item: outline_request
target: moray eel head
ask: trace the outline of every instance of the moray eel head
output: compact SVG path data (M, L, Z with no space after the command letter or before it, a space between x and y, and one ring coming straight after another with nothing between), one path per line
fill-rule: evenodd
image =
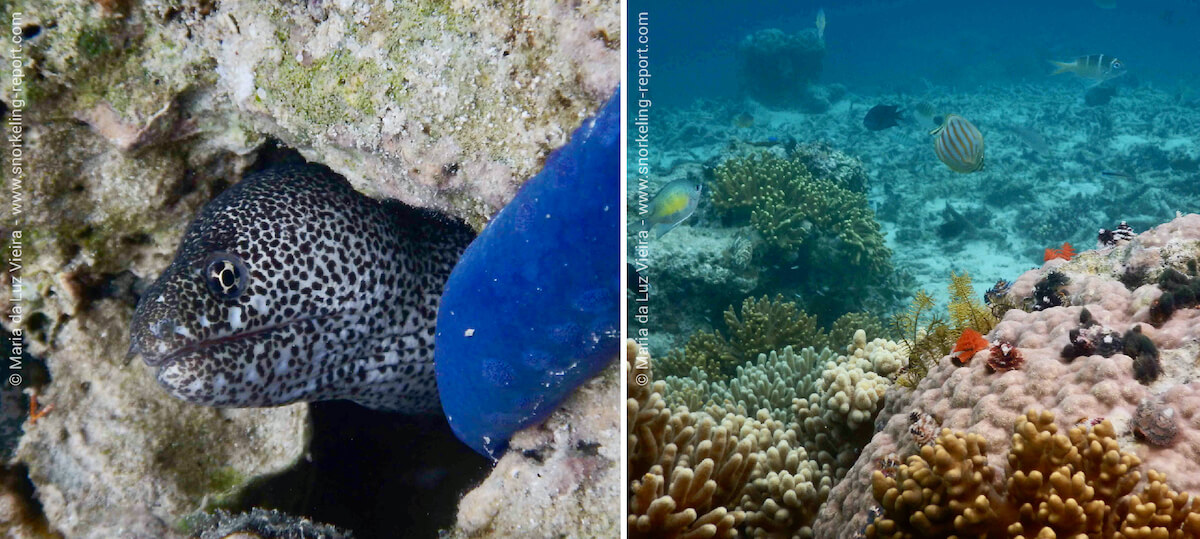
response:
M375 201L354 191L343 178L311 165L250 175L211 201L189 226L171 264L141 298L132 320L130 353L157 370L157 379L173 396L197 404L227 407L266 406L346 397L373 408L413 412L439 409L432 365L433 326L442 283L471 234L464 226L439 229L417 209Z

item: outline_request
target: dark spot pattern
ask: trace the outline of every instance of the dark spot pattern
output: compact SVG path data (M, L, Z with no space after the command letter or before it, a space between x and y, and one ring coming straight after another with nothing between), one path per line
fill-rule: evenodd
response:
M250 175L211 201L189 226L171 264L141 298L131 324L131 350L158 370L157 379L174 396L193 403L223 407L251 407L346 398L371 408L408 413L432 412L440 409L432 364L435 318L443 285L457 259L474 234L464 223L393 201L379 202L354 191L346 180L322 167L308 165L277 168ZM224 263L227 259L241 263L236 269Z

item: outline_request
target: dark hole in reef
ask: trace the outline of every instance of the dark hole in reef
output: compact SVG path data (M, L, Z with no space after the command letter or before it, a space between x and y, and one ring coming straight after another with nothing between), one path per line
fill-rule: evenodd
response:
M21 27L21 34L23 39L32 39L36 37L41 34L43 29L40 25L32 24Z
M277 139L269 138L259 151L254 162L246 169L246 175L285 165L301 165L307 163L306 159L296 150L285 145Z
M196 173L193 170L187 169L179 180L170 185L164 204L168 208L172 208L184 197L196 191L197 185Z
M486 476L491 467L487 460L457 440L442 416L409 416L369 410L345 400L311 404L313 439L310 448L311 459L279 475L265 479L249 487L244 496L228 509L240 511L255 507L271 508L352 530L356 538L415 537L437 537L439 530L454 525L459 499Z
M10 108L7 102L0 100L0 118L7 117Z
M9 510L18 515L23 515L29 527L40 535L52 536L50 527L40 503L34 495L34 486L30 480L28 468L23 464L18 463L11 465L0 465L0 486L9 496L14 506Z
M450 163L442 166L442 174L444 179L448 179L456 176L459 171L460 167L459 163Z
M540 449L527 449L522 452L522 457L533 460L540 464L544 463L544 456Z
M33 339L44 344L47 342L47 335L51 320L44 312L36 312L29 316L27 324L28 335Z
M597 442L586 442L583 440L578 440L575 447L576 451L588 456L598 456L598 452L601 444Z

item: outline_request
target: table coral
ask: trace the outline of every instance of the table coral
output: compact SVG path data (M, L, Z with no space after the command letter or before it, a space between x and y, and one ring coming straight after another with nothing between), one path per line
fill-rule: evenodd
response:
M813 526L814 533L822 537L849 537L864 526L873 501L868 497L875 460L890 454L915 455L919 449L908 433L908 414L915 410L931 414L943 428L968 431L986 440L989 466L1003 471L1012 442L1013 424L1031 408L1053 413L1057 427L1067 429L1079 419L1106 418L1112 426L1114 450L1138 457L1146 467L1160 470L1176 490L1200 491L1200 382L1195 381L1195 368L1200 355L1200 309L1180 308L1158 327L1150 325L1151 305L1162 293L1157 277L1169 268L1186 273L1189 261L1200 258L1200 215L1190 213L1142 233L1130 240L1101 250L1081 252L1069 261L1054 259L1014 280L1007 298L1028 298L1049 273L1065 277L1055 291L1068 306L1051 306L1032 312L1012 308L986 337L992 341L1006 340L1019 348L1026 361L1021 369L993 373L979 360L959 368L948 355L940 359L914 389L895 388L888 393L877 422L881 426L844 479L836 484ZM1135 379L1134 358L1120 351L1108 357L1095 353L1064 360L1061 355L1079 324L1085 307L1096 324L1123 334L1138 325L1158 351L1162 374L1146 385ZM1154 447L1134 436L1132 422L1138 405L1148 396L1171 408L1179 430L1170 447ZM1132 289L1123 284L1122 277L1133 271L1147 276Z

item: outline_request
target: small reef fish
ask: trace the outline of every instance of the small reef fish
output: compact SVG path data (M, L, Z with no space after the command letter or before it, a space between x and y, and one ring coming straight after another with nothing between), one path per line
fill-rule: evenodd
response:
M824 40L824 33L826 26L826 17L825 13L822 9L818 9L816 17L815 25L818 32L818 38L823 44Z
M982 133L970 122L964 118L955 114L947 114L943 120L940 126L930 131L930 135L935 136L935 151L939 159L955 172L964 173L971 173L982 169L984 165L984 143Z
M966 328L958 340L951 354L952 358L957 365L966 365L977 352L988 349L990 343L978 332L970 328Z
M899 121L904 119L898 106L890 105L877 105L868 111L863 120L863 125L869 130L874 131L878 131L897 126Z
M1072 246L1065 241L1060 248L1045 248L1044 261L1048 261L1054 259L1062 259L1068 261L1070 261L1076 253Z
M1126 72L1125 66L1119 59L1101 54L1092 54L1094 55L1081 56L1070 62L1049 61L1058 68L1050 75L1056 75L1069 72L1083 78L1094 80L1098 83L1120 76Z
M1124 171L1111 171L1107 170L1101 172L1101 175L1110 177L1114 177L1126 179L1135 179L1134 175Z
M747 113L741 113L733 117L732 124L734 127L741 128L748 128L754 126L754 120L753 116Z
M651 224L656 238L660 238L694 213L699 202L702 191L702 185L689 178L682 178L670 182L659 191L649 203L649 212L645 220Z

